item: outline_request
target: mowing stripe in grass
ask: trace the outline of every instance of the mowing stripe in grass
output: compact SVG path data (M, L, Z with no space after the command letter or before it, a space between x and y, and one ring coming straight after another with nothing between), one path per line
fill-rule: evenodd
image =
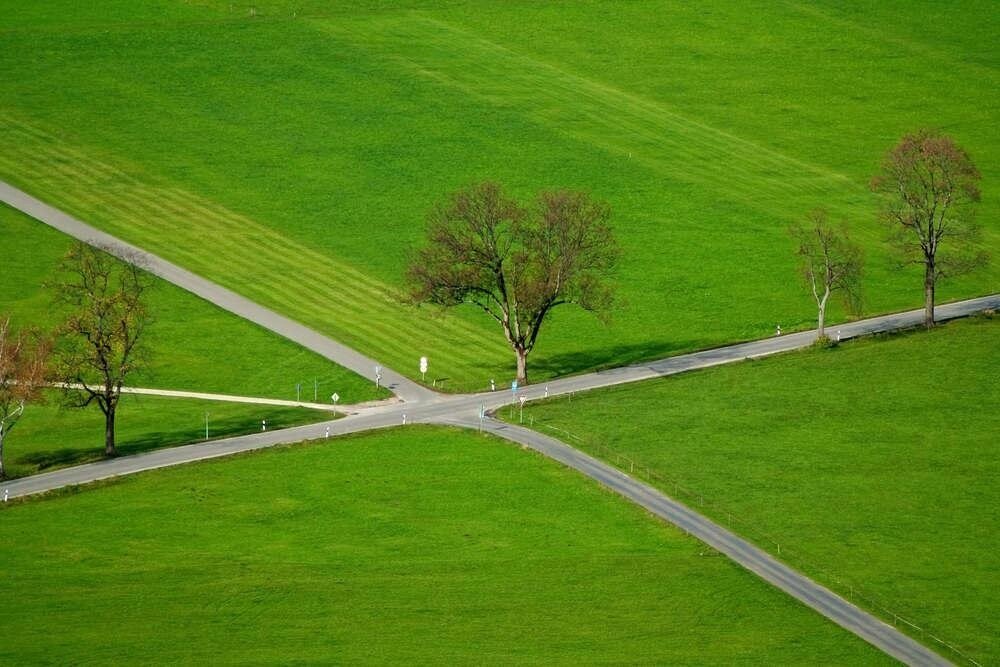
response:
M441 84L451 86L496 105L522 107L526 115L556 131L616 153L631 155L662 175L685 182L705 186L764 211L787 210L789 199L837 202L845 206L863 193L861 187L842 174L805 162L684 117L653 102L524 56L443 22L412 13L406 15L382 16L353 21L314 21L317 26L365 50Z
M433 354L439 374L454 376L458 384L470 380L466 373L485 359L495 365L506 365L509 356L504 346L486 332L458 318L448 318L443 322L420 316L402 304L392 294L391 288L347 265L298 244L240 214L225 209L177 187L152 185L62 143L52 134L8 114L0 122L0 140L6 132L12 138L2 143L17 147L0 157L0 170L51 185L60 195L54 202L71 212L97 221L129 241L137 243L219 281L322 330L333 331L341 339L373 351L391 363L408 364L417 353L413 344L420 343L422 353ZM213 253L207 257L202 246L211 238ZM289 272L289 268L304 266L309 270Z

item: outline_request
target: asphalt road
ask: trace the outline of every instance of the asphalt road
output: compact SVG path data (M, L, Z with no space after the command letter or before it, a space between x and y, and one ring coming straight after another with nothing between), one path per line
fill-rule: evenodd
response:
M166 449L68 468L11 481L2 487L14 498L119 476L275 446L413 423L436 423L484 429L500 437L525 445L594 479L697 538L825 616L899 660L912 665L941 665L950 663L928 649L685 506L625 474L554 439L531 430L477 417L481 408L492 411L523 398L531 400L643 380L803 348L813 343L815 332L801 332L557 380L520 389L516 395L509 391L443 397L384 367L384 383L407 403L369 407L340 420ZM115 245L143 257L153 273L230 311L294 341L366 377L371 375L375 361L314 331L166 261L93 228L0 181L0 200L82 241ZM916 326L922 322L922 311L917 310L831 327L830 333L844 338ZM939 306L938 319L961 317L986 308L1000 308L1000 294Z
M0 180L0 200L46 224L72 237L87 243L105 245L120 251L115 253L127 260L130 253L143 259L144 269L218 306L274 332L364 377L374 379L374 369L378 362L297 322L283 316L217 284L137 247L99 230L55 208ZM404 401L434 400L436 394L413 381L383 366L382 383Z
M634 479L626 474L555 439L526 428L506 424L490 419L482 425L487 432L530 448L586 475L710 546L778 588L902 662L912 665L948 665L947 661L917 642L772 557L767 553L657 490ZM479 429L479 421L453 421L456 425Z
M466 426L479 423L478 416L483 406L488 413L517 403L521 396L529 401L644 380L794 350L810 345L815 337L815 331L794 334L727 346L651 362L559 379L546 383L520 388L515 396L510 390L451 396L434 394L434 401L418 400L411 403L386 403L366 407L351 406L354 413L339 420L171 448L73 467L14 480L2 485L12 498L51 491L59 488L160 467L175 465L283 444L291 444L324 437L329 426L331 436L409 423L456 423ZM922 322L922 309L877 317L840 326L842 338L915 326ZM988 308L1000 308L1000 294L939 306L940 319L960 317Z

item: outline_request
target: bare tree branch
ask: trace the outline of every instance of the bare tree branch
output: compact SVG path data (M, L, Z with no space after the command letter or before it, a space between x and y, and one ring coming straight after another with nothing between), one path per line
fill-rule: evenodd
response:
M151 280L138 256L131 256L122 248L96 247L77 242L68 252L60 267L61 279L53 285L57 302L69 307L70 313L60 329L63 335L56 350L57 374L62 381L73 386L66 389L66 402L73 407L84 407L96 402L105 417L105 453L110 456L115 455L115 418L122 387L127 376L145 364L144 333L151 318L144 299ZM124 264L114 257L125 258Z
M799 258L801 272L816 301L818 312L818 338L825 337L825 316L829 298L835 293L841 295L849 311L856 314L860 311L860 282L863 266L861 247L852 242L847 231L846 223L842 223L839 229L829 222L827 212L823 209L817 209L809 213L804 224L795 224L788 231L797 244L796 254Z
M467 302L479 306L501 325L505 338L516 354L518 382L527 383L526 358L533 348L543 324L552 309L571 302L605 319L614 299L610 278L620 253L609 226L610 212L608 206L576 191L542 192L530 210L506 195L498 184L484 181L458 192L431 212L428 222L427 243L417 254L407 271L413 301L451 307Z

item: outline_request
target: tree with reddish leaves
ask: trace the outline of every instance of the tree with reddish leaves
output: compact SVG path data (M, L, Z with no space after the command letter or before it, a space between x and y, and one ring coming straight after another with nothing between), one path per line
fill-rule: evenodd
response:
M980 232L974 221L975 205L980 199L979 183L981 176L968 154L948 136L932 130L922 130L904 137L885 157L879 174L872 179L871 188L883 198L882 216L892 230L890 239L900 252L901 264L922 264L924 272L925 327L934 326L935 289L940 280L966 273L986 263L987 255L979 246Z
M527 384L527 358L550 311L564 304L574 304L605 319L614 300L610 279L620 253L610 228L610 207L580 192L564 190L542 192L531 207L523 207L496 183L485 182L462 189L432 211L428 221L426 246L419 251L407 271L414 301L450 307L469 302L479 307L499 324L516 357L516 376L519 384Z
M860 282L863 263L861 248L850 239L845 222L835 227L829 220L827 212L821 208L809 213L804 224L798 223L790 227L790 234L797 245L796 254L799 259L801 272L816 301L818 312L818 339L825 339L825 319L827 306L831 296L836 293L842 296L849 312L856 313L860 310Z
M5 439L20 419L29 403L40 402L43 398L42 390L46 383L50 346L49 341L42 337L36 331L21 331L16 333L12 330L9 317L2 317L0 321L0 479L5 478L4 453Z

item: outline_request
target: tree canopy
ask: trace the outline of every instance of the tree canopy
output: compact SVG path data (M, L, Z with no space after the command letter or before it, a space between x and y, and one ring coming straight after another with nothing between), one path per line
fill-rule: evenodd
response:
M924 269L925 325L933 327L936 284L941 279L965 273L987 262L987 255L979 246L980 232L974 222L975 206L980 199L979 183L981 176L969 155L948 136L932 130L922 130L905 136L885 156L880 171L871 181L871 188L883 198L882 218L891 228L890 240L900 252L900 264L921 264Z
M563 190L541 192L531 206L523 206L495 182L484 182L460 190L432 210L427 223L427 244L418 251L407 272L414 300L449 307L465 303L475 304L493 318L501 327L516 356L518 382L527 383L526 361L550 312L556 307L572 303L605 319L615 298L611 277L620 253L609 225L610 207L582 192Z

